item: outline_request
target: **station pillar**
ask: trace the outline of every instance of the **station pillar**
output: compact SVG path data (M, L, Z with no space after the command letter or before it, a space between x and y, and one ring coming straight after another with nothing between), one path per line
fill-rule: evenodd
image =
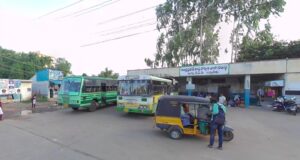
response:
M250 104L250 91L251 79L250 75L245 75L244 86L244 98L245 108L249 108Z

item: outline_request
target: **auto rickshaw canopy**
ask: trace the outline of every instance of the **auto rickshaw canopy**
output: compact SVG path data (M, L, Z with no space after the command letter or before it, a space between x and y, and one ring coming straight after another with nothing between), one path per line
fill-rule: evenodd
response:
M181 104L186 104L184 103L191 104L204 104L200 106L210 107L209 106L210 102L208 99L200 97L190 96L163 96L159 99L156 111L156 116L163 116L176 117L180 117L181 111Z

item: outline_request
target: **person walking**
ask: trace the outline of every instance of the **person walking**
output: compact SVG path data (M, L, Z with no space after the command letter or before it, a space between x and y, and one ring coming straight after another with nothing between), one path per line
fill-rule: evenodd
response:
M0 121L4 120L3 119L3 112L1 98L0 100Z
M214 144L215 133L217 129L218 135L218 149L222 150L223 144L223 127L225 122L225 118L226 108L223 104L217 103L218 102L214 99L211 100L212 106L212 108L211 113L212 113L210 125L210 142L208 146L210 148L212 148Z

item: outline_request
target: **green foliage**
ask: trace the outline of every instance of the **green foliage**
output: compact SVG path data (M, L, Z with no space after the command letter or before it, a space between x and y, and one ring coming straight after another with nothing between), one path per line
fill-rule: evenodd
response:
M82 76L89 76L85 73L83 73Z
M48 101L48 97L46 96L41 95L37 95L36 100L37 98L37 102L47 102Z
M272 35L266 31L261 31L255 39L252 39L248 37L243 38L243 43L241 44L241 48L238 55L237 60L239 62L250 61L267 60L274 59L295 58L300 58L300 41L283 42L274 41L270 41L270 36Z
M268 19L270 15L278 15L283 11L283 7L285 4L285 0L167 0L166 3L160 5L156 8L157 22L158 20L157 28L160 32L157 42L157 52L154 56L154 60L145 57L145 64L150 67L173 67L187 65L211 63L215 63L219 54L219 44L218 39L220 26L218 29L217 25L221 22L228 22L235 21L230 40L233 46L233 52L237 52L239 50L241 41L244 37L250 37L251 35L255 35L260 31L259 26L261 20Z
M65 59L58 58L58 63L54 64L52 59L50 56L46 56L36 52L23 53L23 52L19 53L12 50L8 50L0 47L0 77L2 78L13 79L30 79L33 75L34 77L35 72L43 69L48 68L63 69L63 71L71 72L70 71L70 63L65 60Z
M110 70L106 67L104 71L101 71L101 73L97 75L100 77L113 78L115 79L118 78L119 74L117 73L115 73L111 70Z
M70 63L64 58L58 58L56 61L55 65L55 69L58 70L62 71L64 75L65 76L72 73L70 69L71 69L71 63Z

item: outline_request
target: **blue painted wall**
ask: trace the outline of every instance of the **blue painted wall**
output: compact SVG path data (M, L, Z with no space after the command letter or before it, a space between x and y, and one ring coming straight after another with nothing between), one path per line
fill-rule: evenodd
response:
M36 80L39 81L50 81L48 80L61 81L63 78L63 73L61 71L48 69L43 69L45 70L41 70L37 72L36 73Z
M37 72L36 73L36 77L37 81L48 81L49 79L49 70L47 69L43 69L45 70L41 70Z

